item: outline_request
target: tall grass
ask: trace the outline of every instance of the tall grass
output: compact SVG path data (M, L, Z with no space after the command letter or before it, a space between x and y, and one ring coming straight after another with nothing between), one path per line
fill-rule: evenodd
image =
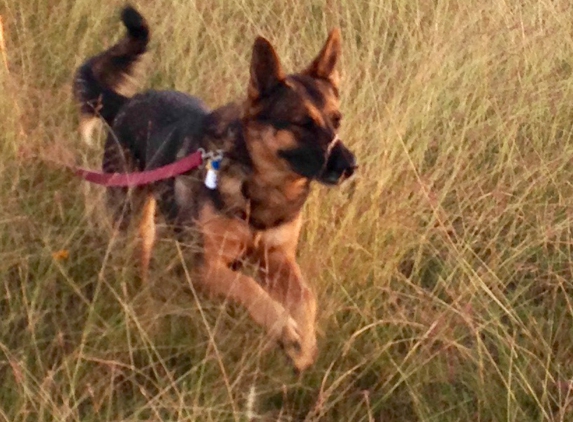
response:
M75 179L61 165L75 163L97 167L101 145L90 148L80 142L70 84L72 71L84 58L103 49L122 35L118 14L121 0L1 0L0 10L5 30L7 66L0 60L0 419L8 421L219 421L226 420L387 421L573 421L573 260L571 256L573 212L573 42L571 20L573 6L567 0L461 1L356 0L291 2L250 0L173 2L165 0L136 2L154 29L145 87L176 89L194 93L213 106L245 95L251 44L258 33L270 38L290 71L304 66L319 50L330 27L340 26L343 34L342 87L344 120L341 137L359 156L360 168L356 178L339 189L315 188L306 209L299 261L319 296L320 354L317 364L300 378L295 377L280 351L267 348L264 334L238 309L194 295L186 275L176 269L184 257L173 240L162 238L152 267L157 293L166 305L151 309L138 304L134 235L114 237L102 205L102 190Z

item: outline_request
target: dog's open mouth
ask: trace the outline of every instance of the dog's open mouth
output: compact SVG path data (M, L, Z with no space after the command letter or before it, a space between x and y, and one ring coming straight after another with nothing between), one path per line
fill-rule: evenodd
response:
M284 150L279 152L280 156L287 161L294 172L306 178L316 180L324 185L333 186L338 184L351 177L357 168L356 159L353 153L349 150L338 140L327 152L321 153L319 149L302 147L289 150Z
M356 159L353 153L348 150L339 140L328 150L325 164L317 179L320 183L331 186L336 185L351 177L354 173L357 167Z
M330 186L334 186L339 184L351 177L354 173L357 167L355 164L354 166L347 168L341 172L336 171L330 172L326 172L317 178L317 181L325 185Z

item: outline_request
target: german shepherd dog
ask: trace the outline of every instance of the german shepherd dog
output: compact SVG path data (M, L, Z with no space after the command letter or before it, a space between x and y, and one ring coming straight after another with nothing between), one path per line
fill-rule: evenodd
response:
M128 32L117 44L84 62L75 72L74 95L80 106L82 132L88 137L94 120L102 119L109 128L103 156L103 171L108 173L149 170L169 164L200 149L222 153L216 186L207 187L204 181L208 170L203 166L185 174L132 190L143 199L142 219L139 226L142 239L141 263L142 279L146 279L156 232L156 206L169 225L194 235L199 247L193 266L193 280L209 294L229 299L246 307L251 317L280 343L298 371L306 369L315 361L317 353L315 325L316 301L314 293L304 279L296 261L296 248L302 221L301 212L312 181L335 186L352 175L356 167L355 157L343 144L337 134L341 121L339 106L338 75L336 68L340 53L341 36L337 29L332 30L317 57L302 72L286 75L274 49L266 38L258 37L253 46L247 95L243 102L229 104L211 111L198 99L177 91L147 91L129 97L123 89L147 50L150 33L146 20L130 5L123 9L121 18ZM126 228L133 205L126 187L109 187L107 193L116 224ZM257 264L257 281L241 271L237 264L245 261Z

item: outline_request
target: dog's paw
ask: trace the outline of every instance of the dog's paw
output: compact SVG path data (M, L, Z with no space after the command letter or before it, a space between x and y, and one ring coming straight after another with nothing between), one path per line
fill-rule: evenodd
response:
M284 325L282 329L281 335L279 339L279 343L283 349L287 354L290 358L293 355L300 353L301 349L302 338L299 330L298 325L294 319L289 316L286 320Z
M316 344L308 345L303 342L300 351L295 358L291 358L297 374L301 373L310 367L315 363L318 353L318 349Z
M295 320L289 317L283 329L282 337L279 342L285 352L292 362L296 373L300 373L310 367L315 362L317 354L317 348L315 339L304 339Z

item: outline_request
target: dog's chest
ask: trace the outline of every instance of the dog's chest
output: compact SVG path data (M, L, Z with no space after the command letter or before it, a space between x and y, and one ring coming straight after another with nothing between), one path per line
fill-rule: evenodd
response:
M302 207L308 195L308 183L303 183L297 186L284 185L282 186L262 186L255 184L247 184L243 187L244 195L247 199L249 210L248 214L250 223L256 230L264 230L271 229L292 221L299 215Z
M217 176L216 188L211 189L205 185L206 168L202 168L192 172L188 175L178 177L175 182L174 193L179 213L179 221L185 221L190 225L203 203L208 202L223 216L234 218L245 221L253 230L264 231L275 228L292 221L299 215L309 192L308 182L304 180L279 184L275 183L268 183L252 178L240 168L224 166Z

